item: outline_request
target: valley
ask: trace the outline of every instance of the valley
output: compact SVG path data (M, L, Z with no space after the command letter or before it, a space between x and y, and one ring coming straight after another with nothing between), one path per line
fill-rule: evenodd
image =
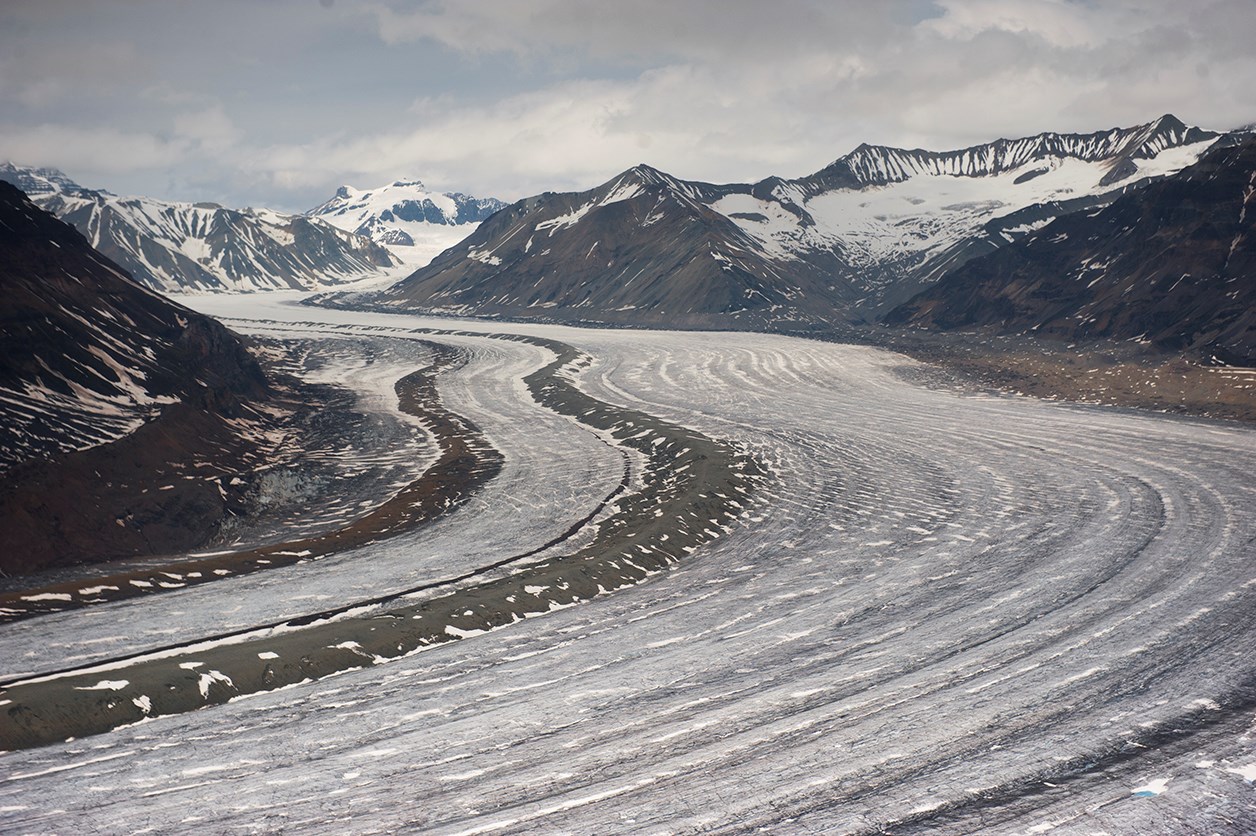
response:
M501 457L501 472L432 524L311 561L156 595L28 618L0 631L7 701L21 701L22 684L67 665L99 666L63 680L62 697L96 715L120 700L138 709L134 725L4 755L0 826L21 830L129 829L141 797L145 827L343 832L368 808L373 827L437 833L783 829L857 833L1078 832L1241 832L1252 819L1253 708L1250 551L1256 440L1248 426L919 385L925 366L882 349L750 333L601 330L308 308L283 295L183 299L246 334L303 341L333 364L349 343L447 346L467 359L434 379L444 409L475 425ZM620 588L530 581L527 572L594 546L648 489L647 441L659 432L691 434L746 456L760 474L743 500L723 489L706 497L732 512L725 521L686 526L702 546ZM538 549L523 568L429 589L313 625L300 617L436 582ZM446 637L390 659L372 635L419 614ZM486 621L484 586L513 579L534 600L515 617ZM165 680L216 706L160 717L158 688ZM674 521L649 530L652 513L629 515L620 535L677 535ZM244 635L225 649L196 643L212 634L278 623L291 625ZM535 375L548 366L572 387L575 413ZM170 658L109 663L111 658L180 644ZM302 655L326 660L290 681L284 667ZM659 429L616 433L626 409ZM248 687L269 666L278 690ZM600 429L597 402L621 415ZM249 658L258 673L232 674Z
M117 195L80 186L57 169L0 165L0 204L4 352L0 358L0 830L19 832L432 832L1249 833L1256 819L1256 625L1256 516L1256 283L1252 283L1256 142L1252 130L1206 131L1171 117L1085 134L1049 132L941 151L862 144L809 176L721 184L684 180L642 163L585 192L545 192L510 203L429 189L412 176L366 190L345 185L304 214Z

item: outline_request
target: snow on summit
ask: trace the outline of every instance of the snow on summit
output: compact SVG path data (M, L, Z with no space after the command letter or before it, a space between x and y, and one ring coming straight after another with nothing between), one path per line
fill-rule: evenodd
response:
M25 191L37 205L78 229L94 247L128 271L137 282L162 292L245 292L280 289L316 290L383 275L396 264L393 256L378 244L315 218L260 209L233 210L214 203L177 202L139 196L122 197L101 189L83 188L55 168L32 169L7 163L0 165L0 178Z
M363 190L343 184L332 198L309 212L310 216L327 222L343 230L369 238L376 243L387 247L402 260L416 266L425 265L441 252L460 241L473 231L481 221L506 205L495 198L476 198L460 193L442 193L431 191L418 178L402 178L384 186Z

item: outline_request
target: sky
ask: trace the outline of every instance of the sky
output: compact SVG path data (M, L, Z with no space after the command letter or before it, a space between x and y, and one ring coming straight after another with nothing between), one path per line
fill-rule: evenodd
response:
M1045 131L1088 132L1143 123L1169 112L1204 128L1227 129L1256 122L1256 3L1252 0L402 0L5 0L0 6L0 160L58 167L82 185L153 197L302 211L327 200L341 183L366 188L417 177L433 189L512 200L539 192L589 189L641 161L686 179L734 183L813 173L863 142L942 150Z

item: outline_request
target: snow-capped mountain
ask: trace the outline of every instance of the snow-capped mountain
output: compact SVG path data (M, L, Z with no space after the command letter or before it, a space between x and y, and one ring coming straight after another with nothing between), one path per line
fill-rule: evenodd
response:
M34 168L18 166L8 162L0 162L0 181L11 183L33 199L43 195L66 191L81 191L84 189L59 170L54 168Z
M761 262L747 266L739 255L751 251L756 243L733 222L704 203L710 196L705 186L681 182L646 166L638 166L596 189L580 194L548 194L521 201L488 218L469 238L436 258L428 267L380 294L375 301L404 308L416 305L446 313L523 316L608 322L669 324L679 327L702 327L711 311L736 315L760 300L783 306L798 289L788 276L774 275L767 279L756 272Z
M409 264L424 265L441 252L466 237L482 221L507 204L493 198L477 198L458 193L440 193L429 191L421 181L413 178L398 180L388 185L368 190L359 190L347 185L341 186L330 200L311 210L308 215L328 222L344 230L367 237L377 243L388 247Z
M1046 134L941 153L863 145L813 175L794 180L772 177L754 184L719 185L682 181L642 164L586 193L546 194L517 202L484 222L470 237L373 300L380 304L460 313L624 324L753 328L827 327L834 322L868 323L938 279L946 270L1021 237L1063 213L1107 205L1124 191L1189 166L1221 136L1167 116L1145 125L1085 135Z
M1256 137L1248 135L1239 143L1215 148L1183 172L1127 194L1103 209L1064 216L1023 240L966 263L887 316L887 323L933 329L987 329L1003 333L1033 333L1073 341L1101 338L1149 341L1162 349L1243 366L1256 364L1256 177Z
M1050 161L1074 160L1085 163L1101 163L1107 170L1100 183L1108 185L1136 175L1157 173L1160 168L1152 164L1144 171L1143 167L1167 149L1215 140L1218 134L1186 125L1170 114L1151 123L1131 128L1118 128L1090 134L1062 134L1051 132L1014 140L1002 139L982 145L954 151L935 152L919 149L907 150L864 144L800 183L815 194L841 186L857 188L888 185L921 176L952 176L985 177L1013 171L1021 172L1027 180L1051 171ZM1039 160L1044 164L1035 167L1031 165Z
M0 410L4 415L0 437L0 470L26 459L88 448L130 433L168 405L216 388L242 387L255 393L265 387L257 366L218 323L178 306L127 278L118 266L94 251L74 229L48 215L7 183L0 183L0 218L5 222L0 242L0 281L6 326L0 334ZM215 363L198 354L192 343L220 343L232 352L231 371L212 381Z
M322 289L383 274L398 263L386 249L368 240L316 219L261 209L232 210L212 203L180 203L144 197L121 197L102 190L85 189L55 169L30 169L5 163L0 169L0 177L26 191L38 205L78 228L94 247L127 270L139 282L162 291L247 291L277 289Z

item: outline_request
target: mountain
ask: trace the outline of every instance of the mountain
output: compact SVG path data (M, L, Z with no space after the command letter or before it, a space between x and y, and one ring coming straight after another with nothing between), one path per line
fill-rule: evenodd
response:
M1029 332L1070 341L1104 339L1148 341L1160 349L1245 366L1256 366L1256 136L1247 135L1234 145L1217 147L1180 173L1122 196L1105 208L1063 216L1023 240L956 268L933 286L889 313L886 323L941 330L981 328L1005 334Z
M1019 140L1002 140L956 151L934 152L863 145L813 175L794 180L772 177L754 184L720 185L683 181L641 164L587 193L545 194L517 202L488 219L469 237L404 280L366 300L375 305L449 313L627 325L772 329L830 328L835 323L870 323L968 259L995 250L1068 212L1105 205L1125 191L1189 165L1221 136L1166 116L1145 125L1085 135L1045 134Z
M701 186L685 183L640 165L596 190L574 195L546 195L517 203L486 220L470 238L436 258L431 265L378 297L404 306L416 301L446 313L530 315L571 319L586 314L597 321L668 322L677 327L700 326L711 311L736 313L759 298L785 302L788 289L778 275L768 282L741 266L736 252L753 247L753 241L731 221L701 201ZM721 269L710 270L710 260L719 257Z
M459 241L475 229L476 225L507 205L495 198L477 198L458 193L432 193L418 179L401 179L383 187L362 191L346 185L340 187L331 199L311 210L307 214L388 247L408 263L427 264L436 255Z
M385 248L317 219L256 209L233 210L211 203L188 204L141 197L121 197L102 190L85 189L55 169L28 169L7 163L0 166L0 179L18 185L40 206L79 229L95 248L128 271L137 281L161 291L246 291L276 289L319 289L381 274L398 262Z
M229 512L234 490L228 480L248 465L252 437L266 434L276 415L276 392L237 336L215 321L177 305L130 280L121 269L93 249L79 232L39 208L14 186L0 182L0 571L9 574L96 557L157 553L200 543Z
M82 191L84 189L59 170L54 168L34 168L17 166L8 162L1 162L0 167L0 180L12 184L32 198L64 191Z
M1050 132L1015 140L1000 139L987 144L950 152L932 152L919 149L905 150L865 144L800 183L810 193L820 193L839 187L860 188L898 183L923 175L983 177L1015 171L1022 172L1022 182L1050 172L1051 167L1045 164L1025 170L1039 161L1071 159L1085 163L1100 163L1108 169L1099 184L1108 185L1135 176L1164 150L1215 140L1218 134L1186 125L1170 114L1149 124L1082 135Z

